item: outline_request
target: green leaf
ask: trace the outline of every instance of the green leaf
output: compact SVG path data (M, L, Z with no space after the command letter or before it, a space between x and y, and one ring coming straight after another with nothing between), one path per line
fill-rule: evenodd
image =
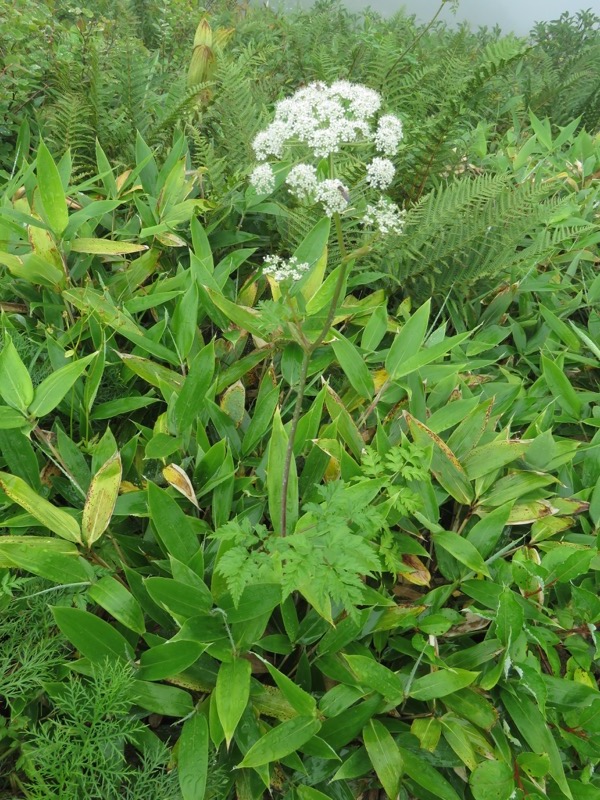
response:
M344 658L361 684L379 693L390 702L399 703L404 697L405 684L401 677L380 663L375 658L359 655L348 655L344 654Z
M293 681L277 669L267 659L261 659L267 668L271 676L282 693L285 698L300 716L312 716L316 715L316 700L312 695L305 691Z
M196 356L192 362L190 369L174 406L174 415L175 423L179 432L183 432L190 428L204 407L204 399L212 383L215 366L214 342L210 341Z
M70 248L72 252L110 256L136 253L148 250L148 246L131 242L123 242L106 239L92 238L79 238L71 242Z
M187 358L192 348L196 336L198 321L198 310L199 304L198 287L194 281L178 302L171 323L178 353L182 360Z
M524 610L515 593L506 587L501 594L497 612L495 619L496 629L496 635L503 645L507 647L516 640L523 629L524 619Z
M182 510L177 503L166 490L160 488L152 482L148 482L147 492L149 513L156 533L167 553L183 563L187 563L196 553L199 548L198 539L191 519Z
M364 398L369 399L373 397L374 391L374 386L373 379L367 367L363 358L355 346L339 332L335 331L335 338L332 343L332 346L337 359L353 389Z
M422 349L410 357L403 360L401 364L396 367L394 378L398 379L420 369L430 363L437 360L463 342L471 335L469 331L468 332L445 338L442 341Z
M476 572L491 577L488 569L479 551L467 540L463 538L460 534L443 531L444 532L433 533L432 538L436 547L440 547L451 555L462 564Z
M527 449L527 443L512 441L497 441L488 443L471 451L462 461L467 476L471 480L487 475L492 472L505 466L523 455Z
M3 349L0 353L0 394L7 405L24 413L25 414L34 396L33 385L27 369L21 359L9 335L5 332Z
M194 709L194 704L189 693L179 688L150 682L135 680L133 690L132 699L135 703L145 710L165 716L178 717L184 717L190 715Z
M541 360L543 371L543 375L549 390L563 411L573 418L578 420L581 414L582 402L564 373L560 367L553 361L542 355Z
M80 527L76 520L65 511L56 507L39 495L24 481L18 477L0 471L0 487L8 496L14 502L22 507L44 526L61 537L75 543L82 543Z
M204 800L208 773L209 735L206 717L197 713L184 722L181 734L177 744L177 754L178 778L183 800Z
M296 790L299 800L331 800L330 796L324 794L324 793L313 788L305 785L298 785Z
M178 674L194 664L205 649L204 645L195 641L177 640L157 645L142 653L140 657L140 667L137 674L138 679L152 681L161 680Z
M363 729L363 738L366 749L377 776L390 800L397 800L403 768L403 760L397 745L391 735L381 722L372 718Z
M251 663L246 659L236 657L230 662L225 662L220 665L215 688L215 699L218 714L228 749L238 724L247 706L250 694Z
M470 775L469 782L475 800L509 800L515 790L515 784L511 767L500 761L488 761L481 762Z
M79 553L76 547L72 544L63 540L34 536L18 536L13 535L0 537L0 567L11 567L27 571L58 584L87 583L90 579L90 574L83 559L79 558Z
M22 428L27 422L27 421L22 412L8 406L0 406L0 430L6 430Z
M474 495L472 486L458 458L443 440L421 422L408 412L404 412L404 416L407 422L414 441L425 448L433 444L433 452L431 466L431 470L434 476L440 484L454 499L465 505L470 505Z
M573 796L567 782L561 757L556 741L543 716L535 704L521 692L518 699L510 691L502 690L500 696L508 714L512 719L518 730L534 753L540 755L547 754L550 761L549 769L550 773L566 797L573 800Z
M45 218L56 235L60 237L66 229L68 222L68 212L65 194L57 167L43 140L38 147L36 166L39 192Z
M109 613L119 622L131 630L142 635L145 631L144 615L138 602L123 584L111 576L106 575L88 589L89 597Z
M399 746L399 750L403 761L405 773L409 776L412 781L423 788L438 800L462 800L450 783L424 758Z
M53 607L52 611L57 625L64 635L82 655L94 663L101 663L107 659L111 661L115 659L128 661L133 659L133 650L128 641L110 624L96 615L80 609L63 607Z
M457 668L453 670L443 669L442 668L415 680L410 688L409 696L417 700L426 701L443 697L466 687L473 683L480 673Z
M473 545L479 552L484 559L490 556L494 551L496 545L500 539L507 523L512 506L512 503L507 503L484 515L469 531L466 537L467 541Z
M402 374L408 374L402 370L402 364L414 356L422 346L427 330L432 301L428 300L411 316L396 336L386 358L385 367L391 379L394 380Z
M39 418L48 414L57 407L84 371L88 364L96 357L97 353L94 353L67 365L54 372L42 381L36 389L29 409L31 414Z
M152 599L160 606L170 613L180 624L190 618L202 613L208 613L212 607L212 597L207 587L198 578L199 584L192 586L170 578L150 577L145 580L144 584Z
M313 717L305 717L299 716L291 720L281 723L269 731L251 747L238 767L247 768L255 768L266 764L278 762L298 749L316 734L321 727L320 722Z
M121 455L117 452L104 464L92 478L86 497L82 518L82 531L83 539L88 548L102 536L109 524L117 501L122 475Z
M297 248L293 255L297 258L299 263L303 263L307 262L312 268L321 258L325 251L329 237L331 222L330 217L324 217L317 222ZM310 277L310 271L300 282L302 286L309 285Z
M283 470L288 442L288 436L283 426L279 409L276 409L269 446L267 468L267 487L269 511L274 532L281 536L282 532L283 476ZM287 512L286 533L292 533L298 517L298 485L295 458L292 456L286 502Z

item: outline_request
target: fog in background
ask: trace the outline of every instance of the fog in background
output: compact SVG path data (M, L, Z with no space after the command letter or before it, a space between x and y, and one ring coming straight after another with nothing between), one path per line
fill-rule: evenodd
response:
M575 13L580 10L590 9L600 17L600 0L508 0L461 0L457 14L453 15L449 2L440 18L448 22L468 21L472 27L500 25L505 32L513 31L519 35L524 35L529 32L536 21L557 19L563 12ZM419 21L426 22L432 17L440 4L440 0L344 0L343 4L349 9L358 10L370 7L382 14L393 14L404 6L410 14L415 14ZM293 8L299 5L305 8L313 5L312 0L285 0L284 7ZM272 7L280 5L276 0L269 0Z

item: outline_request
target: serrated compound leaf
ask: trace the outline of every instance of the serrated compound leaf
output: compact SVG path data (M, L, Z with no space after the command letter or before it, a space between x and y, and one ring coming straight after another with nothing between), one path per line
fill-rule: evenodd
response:
M177 746L177 768L179 784L183 800L204 800L208 775L209 737L208 725L205 715L195 714L185 721Z
M93 477L87 494L82 517L82 532L84 541L88 547L98 540L106 530L110 522L117 501L122 475L122 466L120 454L116 452L98 471Z
M78 544L82 543L80 527L76 519L65 511L55 506L47 500L39 495L21 478L4 472L0 472L0 487L11 500L23 508L45 527L62 538Z
M401 754L396 743L389 732L379 720L371 719L363 730L363 739L365 747L377 776L390 800L397 800L401 778L403 771L403 762Z
M224 733L226 742L229 747L237 726L245 710L248 703L250 692L251 664L247 659L235 657L232 662L225 662L220 665L216 683L215 696L216 706L220 723Z
M246 754L243 760L238 766L245 768L254 768L266 764L278 762L298 749L316 734L321 726L320 722L313 717L305 717L300 716L280 724L270 730L254 744Z

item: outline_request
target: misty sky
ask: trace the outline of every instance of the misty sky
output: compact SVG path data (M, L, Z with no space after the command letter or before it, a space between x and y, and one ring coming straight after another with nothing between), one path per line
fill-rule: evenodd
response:
M506 31L511 30L520 35L526 34L531 28L535 21L555 19L565 11L573 12L589 8L600 17L600 0L534 0L461 0L459 10L455 18L448 7L442 18L448 20L466 20L476 27L480 25L492 26L497 23ZM426 21L432 17L439 5L440 0L344 0L345 7L355 10L369 6L381 13L393 13L403 6L411 13L415 13L421 21ZM298 4L297 0L286 0L285 5L293 7ZM312 5L312 0L300 0L300 4L305 7ZM278 6L277 0L271 0L271 5Z

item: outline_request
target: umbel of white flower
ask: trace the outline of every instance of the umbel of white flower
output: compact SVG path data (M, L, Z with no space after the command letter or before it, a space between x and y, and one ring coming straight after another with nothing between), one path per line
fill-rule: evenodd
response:
M269 255L264 258L263 273L270 276L278 283L287 279L300 280L311 265L306 262L299 263L297 257L293 256L287 260L277 255Z
M249 180L259 194L268 194L275 189L275 176L268 159L280 159L286 154L292 155L299 149L317 162L339 152L345 146L365 144L380 154L367 163L365 176L367 185L372 189L385 190L393 181L395 169L391 159L381 156L392 156L397 153L402 137L402 124L399 118L389 113L378 117L382 102L380 95L372 89L346 81L338 81L330 85L317 82L301 88L293 95L276 104L274 118L270 125L256 136L252 146L259 162ZM320 202L328 216L343 212L349 204L349 188L336 178L320 178L314 164L302 162L292 167L286 178L287 189L301 202ZM390 231L397 229L397 225L388 227Z

